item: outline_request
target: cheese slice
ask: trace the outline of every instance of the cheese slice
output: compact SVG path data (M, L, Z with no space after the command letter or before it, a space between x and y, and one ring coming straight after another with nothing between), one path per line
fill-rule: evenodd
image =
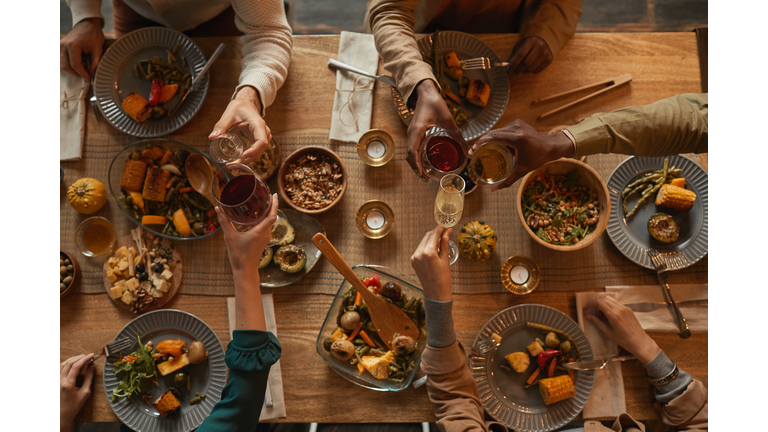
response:
M126 290L125 292L124 290L121 300L126 304L130 304L133 299L133 295L130 291Z
M111 288L109 293L111 298L116 299L121 298L123 294L121 287L117 286L114 286Z
M161 286L156 287L158 290L164 293L167 293L170 287L169 283L166 281L162 281L160 285Z
M166 280L166 281L171 279L173 275L173 273L167 269L166 269L161 273L161 277Z
M125 284L131 292L134 292L139 285L139 281L136 277L132 277L125 282Z

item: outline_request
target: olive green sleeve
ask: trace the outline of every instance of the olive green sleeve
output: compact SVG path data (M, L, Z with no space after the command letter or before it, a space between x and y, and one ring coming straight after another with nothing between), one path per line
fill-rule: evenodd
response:
M644 106L634 106L621 109L608 113L597 113L578 124L567 128L576 140L575 158L588 155L610 153L643 156L664 156L685 153L708 153L708 94L684 94L675 96Z
M553 56L557 55L573 36L576 30L578 20L582 13L582 0L525 0L523 4L520 33L522 38L537 36L543 39L547 44L552 52Z

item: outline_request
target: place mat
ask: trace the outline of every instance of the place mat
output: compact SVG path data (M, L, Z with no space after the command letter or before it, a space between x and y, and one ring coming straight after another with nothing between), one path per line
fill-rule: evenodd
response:
M395 137L396 154L384 167L369 167L358 158L355 144L329 144L328 136L319 136L276 137L285 157L297 149L310 145L325 145L335 151L345 161L349 186L341 202L327 212L314 216L325 228L326 234L350 265L365 264L383 265L414 277L409 258L425 233L435 227L433 212L438 182L425 184L413 174L406 160L406 140ZM463 215L452 236L455 241L459 228L466 222L481 220L490 225L498 236L497 249L486 262L460 259L451 267L455 293L465 294L507 292L500 280L500 269L506 259L514 255L526 255L540 266L541 280L538 290L574 291L614 285L650 285L656 282L656 273L633 264L615 248L606 233L588 248L568 253L556 253L535 243L526 232L516 213L517 183L511 187L495 193L481 187L466 197ZM217 235L207 239L175 243L185 263L185 276L179 291L188 294L233 296L234 292L232 274L222 236ZM93 177L106 183L109 164L114 156L123 146L135 141L131 136L88 136L81 161L64 163L65 179L61 193L60 243L63 250L77 253L74 243L75 228L87 216L76 213L66 202L65 187L80 177ZM279 288L261 288L264 293L335 294L344 278L324 259L320 259L313 270L293 285ZM392 208L395 216L394 229L385 237L376 241L366 238L358 230L355 223L356 212L363 203L373 199L383 200ZM100 262L94 259L78 255L83 277L77 290L87 293L104 293ZM698 263L686 269L670 273L670 284L707 283L707 256ZM135 225L124 216L110 195L107 206L95 214L113 221L118 238L127 235ZM605 179L626 156L616 155L588 156L587 161ZM171 135L166 138L184 142L204 151L208 147L207 139ZM272 191L277 192L277 182L275 177L268 183ZM699 163L699 157L688 156Z

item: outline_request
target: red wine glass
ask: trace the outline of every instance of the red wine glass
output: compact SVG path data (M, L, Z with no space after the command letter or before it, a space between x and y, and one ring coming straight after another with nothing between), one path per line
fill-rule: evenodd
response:
M238 230L245 231L251 226L258 224L269 214L272 202L270 189L262 179L246 165L237 163L231 163L226 165L217 172L213 179L211 189L214 196L222 211L230 221L234 222Z
M422 150L421 155L424 168L427 176L436 180L440 180L443 176L453 173L459 173L466 166L468 159L468 147L460 131L453 131L440 127L437 126L429 128L422 142Z

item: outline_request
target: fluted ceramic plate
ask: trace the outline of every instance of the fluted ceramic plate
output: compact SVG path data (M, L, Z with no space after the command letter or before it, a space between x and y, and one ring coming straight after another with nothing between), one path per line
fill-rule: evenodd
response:
M483 107L476 106L464 100L460 106L469 114L469 121L460 128L464 139L468 141L476 139L489 130L498 122L506 107L509 95L509 84L505 67L495 67L487 70L465 70L463 75L471 79L480 79L490 85L491 92L487 105ZM441 31L438 36L438 55L443 56L451 52L455 52L460 60L464 60L480 57L488 57L492 63L498 63L502 61L489 46L474 36L465 33L453 31ZM397 89L392 87L393 100L398 113L406 124L410 124L414 111L408 107ZM431 53L433 33L420 39L417 44L421 53ZM446 75L442 81L450 83L452 93L459 95L459 87L457 82Z
M625 186L638 179L645 173L663 168L664 157L630 157L620 164L612 173L607 184L611 202L611 213L607 231L614 245L629 259L639 265L650 269L654 268L645 251L649 248L655 248L666 263L669 270L679 270L692 265L704 257L708 251L708 175L699 165L684 156L669 156L669 167L682 168L681 175L685 179L686 189L696 192L697 198L693 208L686 213L654 205L655 195L642 205L631 218L627 219L623 210L621 194ZM647 229L647 223L651 216L658 213L670 214L681 229L677 242L666 244L653 239ZM636 193L628 203L628 210L632 209L641 196Z
M519 373L502 369L501 365L507 365L504 356L514 352L526 352L526 347L538 337L543 339L542 331L526 327L531 322L550 326L570 334L580 349L582 360L593 360L593 352L584 334L576 322L558 310L544 305L526 304L511 307L500 312L487 322L474 341L475 346L479 340L490 337L493 331L503 337L500 346L486 355L478 356L472 355L469 360L471 372L476 383L486 412L497 421L504 423L511 430L522 432L540 432L558 429L574 419L583 409L592 391L594 383L594 371L576 371L574 377L576 392L574 397L546 406L536 385L525 390L526 381L536 368L535 358L531 359L531 364L525 373Z
M291 243L304 249L307 259L304 267L301 271L294 273L289 273L282 271L274 261L270 262L267 266L259 270L261 286L273 288L287 286L299 280L312 270L312 269L319 260L322 254L313 243L312 238L317 233L325 233L324 227L314 218L308 215L289 208L286 208L281 210L285 215L289 223L294 227L295 237L293 242ZM280 246L272 246L273 251L277 251Z
M130 135L148 138L157 137L171 133L186 124L199 110L203 103L209 87L209 73L202 77L180 107L175 109L181 98L177 95L164 107L176 110L171 117L158 120L149 119L141 123L135 121L121 108L122 100L131 93L138 93L148 100L152 82L136 76L133 65L143 60L158 56L166 62L168 57L166 50L172 51L177 44L182 44L176 55L178 64L189 71L194 79L204 67L206 59L199 47L187 36L177 31L162 27L150 27L136 30L120 38L106 51L99 64L94 81L94 94L98 100L99 108L109 123L120 131ZM181 63L181 56L187 57L188 66L184 67Z
M150 408L140 397L135 395L129 398L118 398L117 402L112 402L110 397L114 388L118 385L119 379L112 371L111 364L119 359L119 355L107 358L103 373L103 381L107 399L116 415L126 426L137 432L186 432L195 430L211 412L214 405L220 400L222 391L226 383L227 372L222 345L212 329L197 317L179 310L156 310L141 315L126 325L117 335L115 341L126 336L136 340L138 332L144 345L151 340L155 347L161 341L169 339L180 339L188 345L195 340L202 341L210 357L200 364L184 366L179 372L184 372L191 376L191 390L181 389L181 414L173 418L163 418L154 408ZM158 372L158 385L152 385L151 396L157 398L173 386L173 373L163 377ZM195 396L197 391L207 397L198 404L190 405L189 401ZM129 352L138 350L138 340Z

